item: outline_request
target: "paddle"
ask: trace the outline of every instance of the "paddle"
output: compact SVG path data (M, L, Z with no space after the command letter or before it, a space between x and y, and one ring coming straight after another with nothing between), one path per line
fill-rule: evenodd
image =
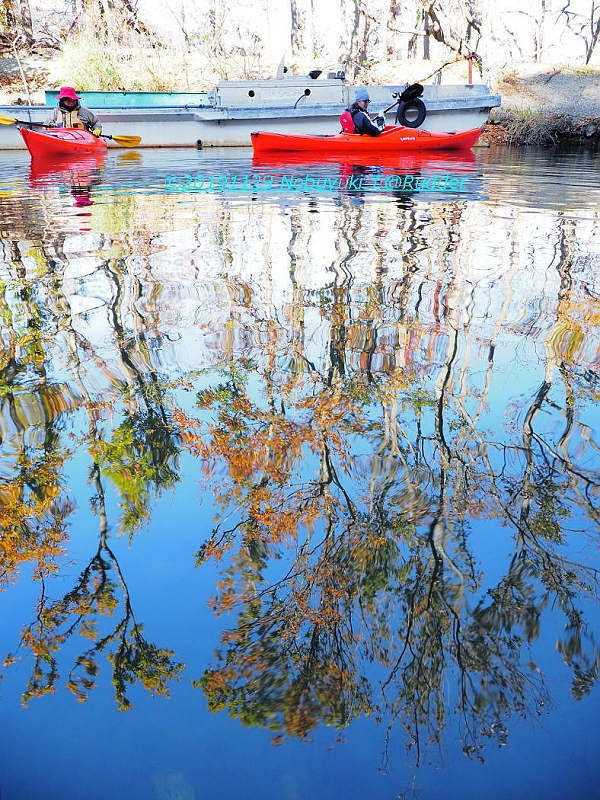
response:
M142 139L140 136L126 135L114 135L100 134L101 138L109 139L114 141L124 147L136 147L141 143ZM22 125L28 127L34 126L48 128L52 128L53 126L38 122L31 122L5 116L0 114L0 124L9 125L13 124Z
M401 102L399 97L393 104L389 106L381 112L377 112L367 113L367 114L371 120L375 120L376 118L380 116L384 117L385 114L392 109Z
M124 147L135 147L139 145L142 140L142 136L128 135L112 135L100 134L101 138L109 139L114 141Z

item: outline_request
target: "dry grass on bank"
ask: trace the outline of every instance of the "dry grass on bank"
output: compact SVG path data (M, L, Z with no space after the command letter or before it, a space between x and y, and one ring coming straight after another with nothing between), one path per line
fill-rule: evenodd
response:
M508 144L543 146L555 146L574 134L574 122L572 116L553 113L547 114L542 111L533 111L529 109L512 112L505 126L507 140Z
M490 143L502 143L519 146L555 147L563 143L587 141L596 142L600 140L600 117L586 117L576 118L570 115L543 110L521 109L500 110L493 114L494 124L487 125L484 134L484 140Z

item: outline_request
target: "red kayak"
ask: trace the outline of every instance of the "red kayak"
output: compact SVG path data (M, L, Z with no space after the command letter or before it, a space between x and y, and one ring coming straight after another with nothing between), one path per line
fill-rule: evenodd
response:
M107 143L102 139L85 130L70 128L45 128L41 130L32 130L21 126L20 133L31 155L35 157L44 156L57 156L74 155L84 153L104 153L107 149Z
M404 151L427 150L448 150L467 149L473 146L482 133L483 127L455 133L441 133L399 126L388 126L377 136L343 133L332 135L293 135L264 132L250 133L255 155L277 152L305 152L329 157L337 153L352 154L360 154L399 153Z

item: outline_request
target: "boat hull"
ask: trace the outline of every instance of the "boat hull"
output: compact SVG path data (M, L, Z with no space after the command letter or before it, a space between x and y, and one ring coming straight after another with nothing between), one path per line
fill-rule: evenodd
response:
M453 133L440 133L398 126L392 126L387 128L377 137L355 134L338 134L329 136L309 135L290 135L267 132L255 132L250 135L255 155L263 155L268 153L285 152L320 154L328 156L336 154L400 153L406 151L424 151L468 149L474 145L482 132L482 128Z
M20 133L32 157L63 156L90 153L104 153L108 149L105 141L84 130L68 128L50 128L39 131L21 127Z

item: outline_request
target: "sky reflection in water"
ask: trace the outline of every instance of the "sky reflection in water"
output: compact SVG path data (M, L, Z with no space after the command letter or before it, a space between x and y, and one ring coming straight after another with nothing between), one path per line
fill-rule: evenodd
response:
M507 796L584 797L596 792L598 642L598 374L600 302L598 220L600 172L586 154L554 155L493 150L462 158L409 158L373 164L253 163L247 152L160 151L108 155L106 162L33 164L22 154L0 157L1 241L0 494L4 737L0 773L1 798L123 797L155 798L452 797ZM364 177L443 174L467 175L467 194L345 191L168 191L167 175ZM30 762L42 730L51 743Z

